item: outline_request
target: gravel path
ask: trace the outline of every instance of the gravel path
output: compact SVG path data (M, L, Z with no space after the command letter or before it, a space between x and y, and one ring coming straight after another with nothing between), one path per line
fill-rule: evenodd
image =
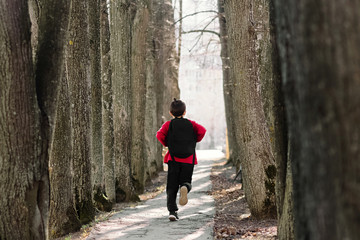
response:
M140 239L158 240L167 239L185 240L196 239L213 239L213 219L215 212L214 199L206 193L211 190L211 186L210 175L213 161L224 157L220 151L214 150L204 150L202 151L197 151L198 160L199 164L195 166L193 178L193 188L189 195L189 203L185 206L179 206L178 213L180 220L173 222L168 221L168 212L166 206L166 194L163 193L153 199L147 201L143 204L132 208L128 208L114 215L107 221L96 224L90 234L87 240L100 239L104 240L111 239L125 239L129 240Z

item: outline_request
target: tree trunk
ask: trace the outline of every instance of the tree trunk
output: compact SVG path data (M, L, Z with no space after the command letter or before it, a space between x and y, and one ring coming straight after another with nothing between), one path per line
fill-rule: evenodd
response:
M235 130L237 126L234 116L235 107L233 106L234 92L234 84L233 79L230 74L233 72L230 69L230 62L228 50L228 35L226 27L226 18L224 10L224 0L218 0L218 13L220 29L221 53L222 64L223 78L223 88L225 109L227 128L227 135L229 151L229 157L228 161L232 163L236 168L237 172L240 168L240 159L241 155L240 146L240 142L236 138Z
M39 12L38 27L38 40L36 48L36 85L38 101L41 113L41 121L42 155L44 165L42 166L43 170L38 199L40 203L39 207L45 226L47 230L48 218L49 199L50 195L49 191L50 187L48 168L50 147L57 105L58 87L60 85L64 70L64 49L66 41L69 16L70 5L69 1L45 1L39 0L38 3L42 6ZM46 230L45 234L49 233Z
M155 84L156 104L157 128L158 130L165 121L164 112L164 87L165 89L164 80L164 49L163 45L164 39L164 22L165 20L163 12L164 12L164 0L152 0L153 7L154 21L153 45L155 57L154 68L154 79L156 80ZM160 142L159 143L156 138L156 148L157 152L156 154L158 170L163 170L162 146Z
M103 154L104 168L103 170L105 186L105 192L107 197L111 202L115 202L115 176L114 172L115 168L114 161L114 148L113 107L112 96L113 98L112 89L111 78L110 55L110 34L108 14L107 0L101 0L101 16L101 27L100 25L101 32L100 36L101 42L101 71L102 75L101 79L102 85L102 117L103 129L102 134L103 150Z
M155 41L157 36L155 35L156 31L156 11L159 11L158 4L151 1L149 7L150 12L149 19L149 25L146 38L147 40L146 65L146 101L145 108L144 145L144 159L147 164L146 169L146 181L147 181L154 177L162 166L161 158L161 154L157 139L154 134L159 128L159 119L157 115L158 111L157 106L157 101L158 101L156 85L158 81L162 81L162 79L156 78L156 73L157 69L155 67L156 59L159 53L156 49Z
M87 223L94 219L95 210L93 205L92 198L91 159L91 150L90 115L91 111L90 102L90 87L91 83L89 73L89 51L88 28L88 5L86 0L73 2L71 11L70 28L70 32L67 61L67 68L70 94L72 133L72 153L74 177L74 189L76 209L78 213L81 224Z
M131 29L133 18L133 0L125 0L120 2L110 1L110 11L110 24L111 38L110 42L111 48L111 59L113 99L114 123L114 154L115 160L116 192L116 201L127 201L137 199L131 177L130 163L131 155L131 107L131 79L130 75L131 53Z
M272 48L273 73L272 82L269 82L268 87L273 95L268 96L268 100L271 104L267 108L269 113L268 118L268 124L270 127L270 133L272 148L277 168L276 185L276 198L278 222L278 233L279 239L290 240L295 239L294 232L293 199L293 184L291 166L291 161L292 155L291 146L287 134L287 128L285 118L285 111L283 95L281 84L280 55L278 50L276 33L277 27L275 20L276 11L281 9L275 9L274 1L269 1L270 17L270 29Z
M171 119L169 112L169 107L174 98L180 98L180 90L178 85L178 81L179 67L177 64L176 40L175 36L174 11L171 0L164 0L163 8L164 6L163 15L164 13L163 26L163 57L162 61L164 61L164 87L163 113L164 119L167 120Z
M50 195L49 232L48 234L50 239L57 238L80 229L81 225L76 212L73 199L73 179L71 157L71 129L70 112L69 91L65 71L58 94L58 103L50 155L49 164L50 186L51 190Z
M267 21L268 17L267 3L263 0L249 0L241 4L233 0L225 1L225 12L227 19L227 26L230 62L232 74L234 81L234 102L233 106L237 106L234 112L234 119L238 119L237 127L235 130L236 136L241 140L243 147L243 155L241 159L241 164L243 171L243 178L245 193L250 210L253 216L259 218L275 215L275 185L276 169L274 159L272 155L268 130L266 124L266 120L263 108L261 92L262 70L268 63L266 57L265 60L262 51L266 49L263 45L269 30Z
M131 164L132 176L135 188L138 193L142 193L144 191L145 181L145 169L147 165L144 156L144 134L145 116L146 88L146 60L147 50L146 46L147 40L147 32L149 17L149 12L147 7L143 5L145 1L138 5L133 25L131 49L131 82L132 104L132 111L131 109L132 116L131 127L132 131L131 154Z
M32 51L30 37L30 22L28 10L28 5L23 1L15 0L5 6L2 1L0 11L0 40L3 47L0 57L0 102L0 141L1 177L0 186L3 196L0 200L0 239L45 239L45 232L44 223L41 219L37 195L39 188L39 182L42 176L43 159L39 157L41 153L40 134L40 113L37 101L32 59Z
M90 51L90 68L91 90L91 150L93 185L94 202L98 209L104 210L103 202L107 202L103 195L104 190L103 187L103 164L102 141L102 107L101 71L100 42L100 0L88 0L89 14L89 29Z
M47 227L49 196L48 154L56 105L56 98L57 90L62 71L64 39L68 18L69 4L61 1L48 1L42 5L42 12L38 20L38 41L33 37L34 53L36 50L36 57L32 56L29 10L27 2L13 1L6 4L6 11L2 11L5 7L1 7L1 21L0 35L5 47L1 59L1 99L2 105L0 122L2 126L0 141L2 146L0 154L2 161L1 175L7 184L1 187L5 196L1 202L1 219L0 238L7 239L46 239ZM45 19L44 15L53 16ZM36 64L36 75L33 69ZM32 21L36 21L36 15ZM14 225L14 221L18 223Z
M275 0L277 32L281 62L281 68L291 146L291 161L294 184L295 239L318 239L357 239L360 234L359 224L360 208L360 187L359 180L360 162L358 158L360 151L360 131L358 122L360 117L360 94L360 58L358 48L360 41L359 9L360 5L359 1L354 2L324 1L289 1Z

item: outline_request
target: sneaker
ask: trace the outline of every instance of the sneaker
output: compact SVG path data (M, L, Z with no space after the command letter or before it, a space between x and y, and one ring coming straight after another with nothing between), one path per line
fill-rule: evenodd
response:
M180 195L179 204L183 206L187 204L188 200L187 196L188 192L188 190L186 186L182 186L180 189Z
M169 216L169 220L172 221L177 221L179 218L177 214L177 212L173 211L174 212L170 212Z

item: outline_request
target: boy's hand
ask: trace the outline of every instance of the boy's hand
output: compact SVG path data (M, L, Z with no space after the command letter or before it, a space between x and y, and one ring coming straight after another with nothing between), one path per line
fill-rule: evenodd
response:
M165 156L168 151L168 147L163 147L162 152L162 156L165 157Z

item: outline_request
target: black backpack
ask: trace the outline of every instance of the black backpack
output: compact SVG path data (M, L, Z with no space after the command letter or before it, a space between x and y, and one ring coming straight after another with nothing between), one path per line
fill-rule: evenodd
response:
M197 137L194 131L192 123L188 119L180 118L174 118L170 123L167 138L167 142L169 150L170 155L173 161L175 161L174 157L182 158L186 158L193 155L193 165L195 161L195 150Z

